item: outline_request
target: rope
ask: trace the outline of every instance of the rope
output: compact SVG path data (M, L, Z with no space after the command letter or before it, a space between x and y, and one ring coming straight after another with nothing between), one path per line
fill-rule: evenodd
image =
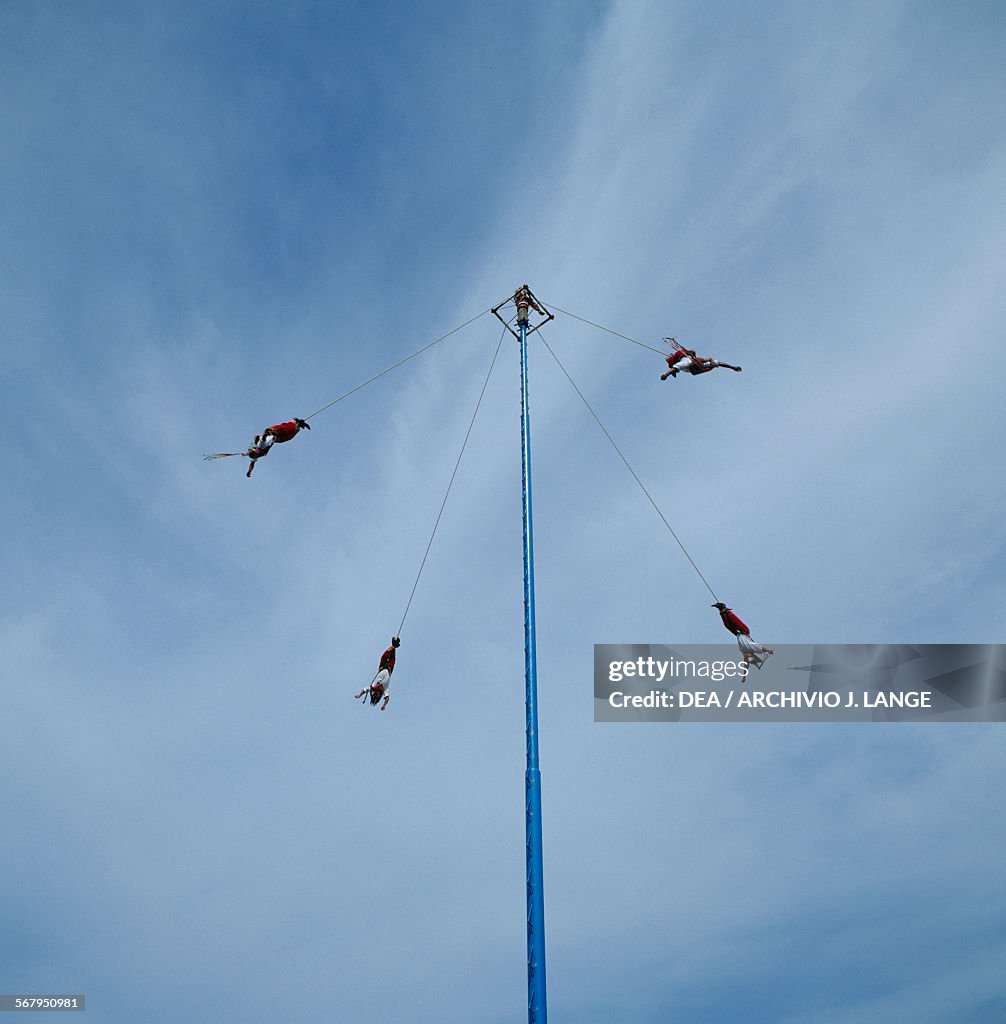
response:
M335 405L387 373L431 348L435 345L461 330L491 311L485 310L450 331L385 369L319 409L303 419L309 420Z
M428 543L396 635L400 637L408 613L428 556L467 444L499 352L506 332L504 327L477 402L457 460Z
M663 351L647 344L579 316L563 309L552 303L548 304L557 311L603 331L631 342L639 346L662 355L664 355Z
M703 583L718 603L719 599L666 518L605 427L583 394L572 379L545 339L541 331L537 332L543 343L584 404L651 504Z

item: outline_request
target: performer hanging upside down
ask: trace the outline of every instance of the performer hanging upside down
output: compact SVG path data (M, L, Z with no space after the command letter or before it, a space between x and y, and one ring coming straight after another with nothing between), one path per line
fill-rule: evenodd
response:
M774 650L754 641L750 635L749 629L743 621L729 608L723 602L717 602L711 606L718 609L725 628L737 638L739 649L746 665L754 664L759 670L770 655L774 654Z
M676 377L679 372L697 375L709 372L718 367L728 368L736 372L741 372L743 368L709 358L697 356L695 351L683 347L672 338L663 339L673 344L676 349L665 358L669 368L667 372L661 375L661 381L666 380L668 376Z
M299 418L295 418L289 421L267 427L259 434L255 435L253 443L246 451L238 453L218 453L204 456L208 460L236 456L246 457L251 460L246 475L250 479L257 460L267 455L274 443L283 443L290 440L302 429L311 429L307 421Z
M245 454L251 460L246 475L250 479L257 459L266 456L274 443L284 443L292 439L302 429L311 430L310 425L305 419L295 418L289 421L266 427L260 435L256 435L252 445Z
M354 699L359 699L369 695L370 705L375 705L383 699L381 710L385 710L390 699L390 678L395 666L396 650L400 645L400 638L396 636L392 638L390 647L384 651L381 657L378 670L371 684L359 692Z

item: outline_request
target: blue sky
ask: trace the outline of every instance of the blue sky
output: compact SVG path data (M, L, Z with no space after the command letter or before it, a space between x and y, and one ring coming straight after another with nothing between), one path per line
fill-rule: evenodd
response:
M398 625L500 331L489 316L330 409L246 480L239 459L204 464L203 453L243 449L262 425L313 411L529 282L543 300L656 346L669 333L745 370L660 383L660 357L561 315L546 335L712 584L764 642L1002 642L1004 598L1004 145L1003 19L996 3L693 4L641 2L501 5L303 3L9 4L0 11L1 387L8 424L0 626L4 742L0 748L0 991L85 992L92 1022L205 1020L508 1021L524 1019L523 665L517 348L505 341L405 626L391 707L383 716L352 703ZM593 643L711 643L725 638L707 593L543 348L530 348L549 1000L556 1021L999 1022L1004 1013L1003 742L998 726L611 726L591 722Z

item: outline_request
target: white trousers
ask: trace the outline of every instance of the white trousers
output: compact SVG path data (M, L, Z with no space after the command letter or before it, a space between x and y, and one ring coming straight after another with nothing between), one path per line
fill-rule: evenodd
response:
M743 634L737 634L738 646L742 654L747 654L757 656L768 653L768 648L754 641L749 635Z
M691 372L690 368L696 363L691 356L686 356L681 360L673 365L673 369L679 372ZM714 359L706 359L703 364L708 367L718 367L723 364Z

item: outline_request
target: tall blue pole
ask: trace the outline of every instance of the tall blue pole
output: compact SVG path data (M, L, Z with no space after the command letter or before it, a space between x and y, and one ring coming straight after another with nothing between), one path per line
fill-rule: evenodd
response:
M526 838L528 1017L529 1024L547 1024L546 977L540 773L538 755L537 693L532 513L531 446L527 372L527 322L518 320L521 368L522 415L521 422L522 454L524 601L525 609L526 753Z

